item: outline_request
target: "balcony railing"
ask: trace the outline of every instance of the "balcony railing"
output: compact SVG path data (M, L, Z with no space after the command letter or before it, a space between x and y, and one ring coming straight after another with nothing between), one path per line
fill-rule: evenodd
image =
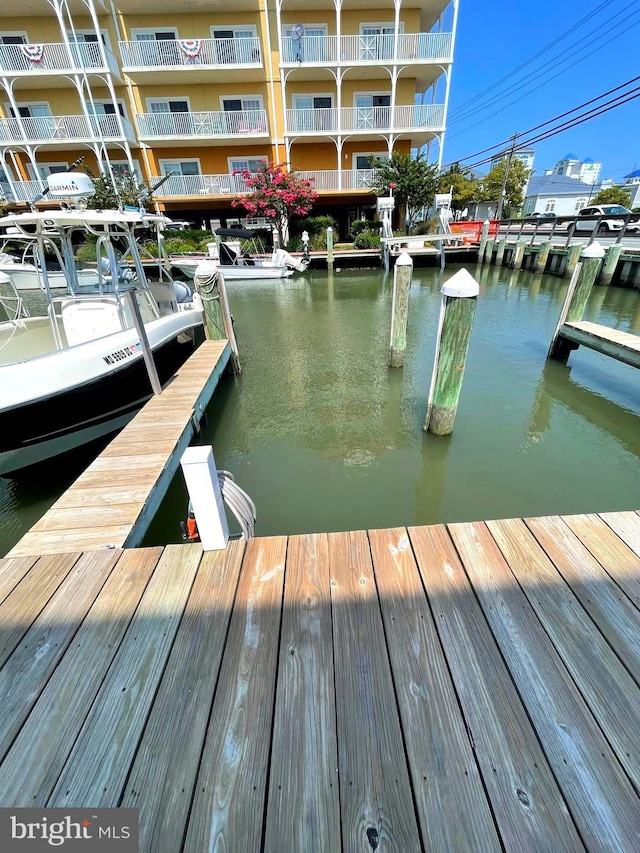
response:
M0 118L0 142L47 142L82 141L121 140L125 138L134 141L133 128L127 119L121 118L124 130L124 137L121 133L116 115L99 115L88 118L84 115L72 115L68 116L45 116L21 118Z
M304 36L298 41L286 36L283 40L282 64L316 63L374 63L394 61L395 39L393 35L351 35L342 37L332 36ZM397 61L407 62L450 61L452 49L452 33L414 33L398 35Z
M69 47L64 43L45 43L38 46L42 50L29 53L24 45L0 45L0 71L6 74L32 75L71 72L81 70L106 70L99 44L82 42L83 43L71 43ZM106 56L108 70L112 73L119 75L118 63L114 55L107 48L103 48Z
M214 174L212 175L195 175L181 176L175 175L169 178L158 190L154 195L158 197L189 196L216 195L234 195L247 192L245 181L241 176L226 174Z
M252 111L239 111L155 113L141 113L137 117L140 138L210 137L220 137L239 136L246 137L268 134L267 114L265 110L254 110Z
M391 107L372 107L305 109L287 109L286 114L286 126L288 134L316 134L341 132L402 131L425 131L442 129L444 121L444 105L410 105Z
M9 201L24 202L31 202L38 196L42 194L45 185L35 180L30 181L13 181L13 190L9 183L4 181L0 182L0 192L3 198Z
M374 169L364 170L345 170L340 172L336 170L306 171L295 173L301 178L313 181L313 188L317 191L356 190L368 190L377 176L378 170Z
M244 38L200 39L187 41L183 40L161 40L123 41L119 43L124 71L186 68L251 66L262 67L262 59L259 38Z

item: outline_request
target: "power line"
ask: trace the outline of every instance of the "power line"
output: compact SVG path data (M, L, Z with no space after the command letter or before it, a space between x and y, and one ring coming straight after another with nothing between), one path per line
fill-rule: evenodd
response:
M554 74L526 91L517 98L502 104L500 108L480 119L474 120L472 124L449 137L451 139L461 135L477 125L486 121L545 86L553 80L565 73L568 69L574 67L592 56L608 44L630 29L629 22L631 18L640 15L640 9L625 20L605 31L596 41L601 39L614 29L623 28L608 40L594 49L594 42L590 43L579 51L569 56L558 64L554 65L554 70L559 67L565 65L575 56L586 51L585 55L571 63L567 68L562 68ZM471 118L474 114L489 107L523 85L529 78L534 77L546 66L543 66L512 86L478 109L460 118L452 120L451 124L455 124L467 118ZM632 26L636 26L640 23L638 19ZM553 64L553 59L545 65ZM625 7L620 14L630 7ZM635 0L630 6L639 0Z
M451 116L462 110L468 105L477 102L485 93L492 92L503 82L512 78L514 74L531 64L536 59L545 53L585 23L593 18L604 8L610 5L609 0L606 0L595 9L539 51L520 65L467 101L452 111Z

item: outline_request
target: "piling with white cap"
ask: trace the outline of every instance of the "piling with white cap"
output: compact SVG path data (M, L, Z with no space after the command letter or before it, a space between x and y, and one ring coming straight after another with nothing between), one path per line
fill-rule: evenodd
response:
M479 284L466 269L461 269L444 284L441 290L442 298L437 343L426 414L423 428L437 435L447 435L452 432L457 411L479 290Z
M397 259L394 269L394 274L391 327L389 365L393 367L399 367L403 365L406 348L406 335L408 315L409 299L413 268L413 261L408 253L404 252Z

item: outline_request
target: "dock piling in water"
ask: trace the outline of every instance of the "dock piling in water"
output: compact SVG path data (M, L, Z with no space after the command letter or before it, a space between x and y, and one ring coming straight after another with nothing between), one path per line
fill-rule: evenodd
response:
M624 247L619 243L608 247L606 253L606 257L604 263L601 279L601 285L610 285Z
M545 271L550 251L552 245L551 241L547 241L540 244L538 250L535 263L535 272L543 272Z
M490 220L485 220L482 227L481 236L478 252L478 260L481 264L483 261L484 255L487 241L490 224Z
M327 245L327 265L328 269L333 269L334 260L333 243L333 230L331 226L329 226L326 231Z
M389 365L393 367L399 367L403 365L406 346L406 333L408 316L409 298L413 269L413 261L408 253L404 252L397 259L394 270L391 331Z
M447 435L452 432L457 411L479 289L478 282L463 268L444 284L441 291L442 299L437 343L426 414L423 429L438 435Z

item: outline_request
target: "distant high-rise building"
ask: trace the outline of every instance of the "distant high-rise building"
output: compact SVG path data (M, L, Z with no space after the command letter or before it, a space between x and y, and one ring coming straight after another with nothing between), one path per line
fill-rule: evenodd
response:
M532 170L536 151L533 149L523 149L515 152L513 157L522 161L526 168ZM491 168L493 168L497 163L506 158L507 154L502 154L491 159Z
M548 173L572 178L588 184L593 184L597 183L602 166L602 163L597 163L591 158L586 158L583 162L572 153L568 153L567 155L557 162L554 168Z

